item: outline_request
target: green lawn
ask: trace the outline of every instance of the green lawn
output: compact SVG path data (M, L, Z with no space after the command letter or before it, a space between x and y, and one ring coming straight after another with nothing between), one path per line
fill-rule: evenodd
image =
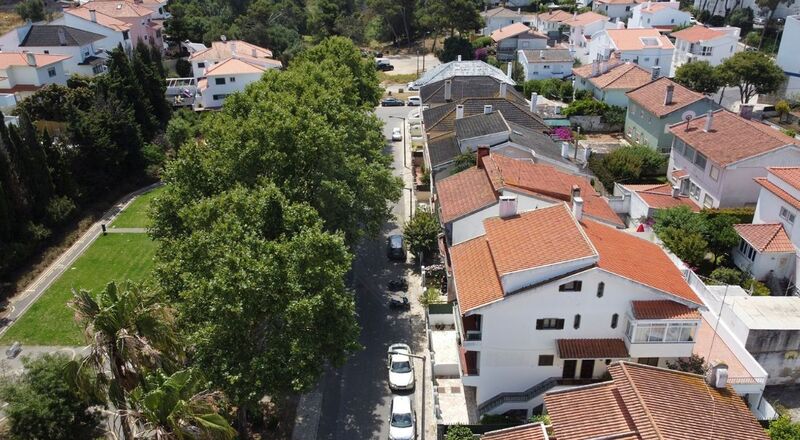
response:
M147 228L150 224L150 220L148 215L148 211L151 200L163 191L163 187L159 187L137 197L125 210L121 212L111 225L112 228Z
M63 345L74 346L86 344L82 332L74 321L73 312L66 304L72 297L71 291L73 287L97 292L111 281L121 282L125 280L141 281L151 276L156 245L146 234L129 234L117 233L99 237L73 265L59 278L50 287L7 332L0 340L0 344L7 345L15 341L31 345Z

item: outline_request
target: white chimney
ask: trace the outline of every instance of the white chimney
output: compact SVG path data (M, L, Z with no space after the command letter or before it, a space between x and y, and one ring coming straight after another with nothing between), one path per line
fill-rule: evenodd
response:
M459 105L456 106L456 119L462 119L464 116L464 106L459 104Z
M484 111L483 113L488 115L492 113L492 105L484 105Z
M713 120L713 112L709 111L707 114L706 122L704 128L704 132L709 132L712 130Z
M501 98L505 98L506 97L507 87L507 83L503 82L500 83L499 95Z
M462 61L462 55L458 55L457 57L457 61L460 62Z
M510 61L507 65L507 70L506 74L509 79L513 78L512 77L513 63L513 61Z
M600 69L598 60L594 60L592 63L592 71L591 76L594 77L595 77L600 74L599 73Z
M719 362L712 366L709 370L706 376L706 380L708 384L714 388L719 389L725 389L728 382L728 366L723 362Z
M670 105L673 103L674 84L668 84L666 88L665 98L664 103L665 106Z
M256 48L251 48L251 57L256 58L257 58L257 52Z
M621 21L617 21L616 28L619 29L625 29L625 23Z
M541 50L540 49L539 54L540 59L544 59L545 58L544 51L545 50Z
M499 216L504 219L517 215L517 200L516 196L500 196L499 205Z
M36 59L34 54L29 52L25 52L27 64L30 66L36 66Z
M517 12L518 15L521 15L521 8L518 7Z
M561 156L564 158L568 158L570 157L569 150L570 144L567 142L562 142L561 145Z
M452 81L448 79L449 80L445 80L444 89L444 97L445 101L450 101L452 98Z
M90 20L95 23L97 22L96 11L97 10L91 9L89 11L90 16Z
M531 93L530 102L530 110L532 113L536 111L536 107L538 99L538 94L534 92Z
M60 46L66 46L67 44L66 35L65 31L63 27L59 27L57 30L58 37L59 41Z
M236 46L236 42L234 41L233 40L230 44L232 56L236 57L236 51L237 47Z
M576 219L576 220L581 221L582 219L583 207L584 200L580 197L575 197L572 201L572 210L573 214Z
M739 115L743 118L748 120L752 120L753 105L747 104L741 104L740 107Z
M600 64L599 71L600 69L600 74L605 74L608 70L608 60L607 62L604 58L601 62L600 60Z
M672 197L674 198L678 198L680 194L680 187L676 186L673 186L672 189Z
M651 70L651 79L654 80L658 79L660 76L661 69L660 66L653 66Z

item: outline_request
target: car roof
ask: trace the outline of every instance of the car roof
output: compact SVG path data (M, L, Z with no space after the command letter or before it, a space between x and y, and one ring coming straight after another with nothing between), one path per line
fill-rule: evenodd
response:
M411 399L407 396L394 396L392 403L393 413L411 413Z
M391 235L388 239L390 243L394 245L398 245L402 244L403 236L398 234L399 235Z

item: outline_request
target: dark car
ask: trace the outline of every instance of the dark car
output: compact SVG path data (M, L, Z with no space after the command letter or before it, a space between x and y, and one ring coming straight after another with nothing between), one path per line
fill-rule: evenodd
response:
M385 107L390 106L405 106L405 102L402 100L393 97L389 97L384 99L381 101L381 106Z
M381 71L390 71L394 70L394 66L390 64L386 63L382 63L377 65L377 69Z
M387 238L387 255L389 259L393 260L406 261L406 252L404 244L404 240L402 235L396 234L397 235L392 235Z

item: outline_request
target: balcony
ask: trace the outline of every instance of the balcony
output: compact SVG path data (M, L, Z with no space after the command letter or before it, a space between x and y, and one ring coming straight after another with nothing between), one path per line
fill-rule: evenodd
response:
M482 333L481 328L482 320L482 316L478 314L474 315L464 316L462 319L462 326L464 333L464 341L468 343L469 342L478 342L482 340Z
M462 345L459 349L459 355L461 364L461 368L462 376L479 376L478 362L479 352L475 351L470 351L465 348Z
M640 322L631 320L628 324L625 340L630 356L634 358L661 357L688 357L692 355L697 329L699 322Z

